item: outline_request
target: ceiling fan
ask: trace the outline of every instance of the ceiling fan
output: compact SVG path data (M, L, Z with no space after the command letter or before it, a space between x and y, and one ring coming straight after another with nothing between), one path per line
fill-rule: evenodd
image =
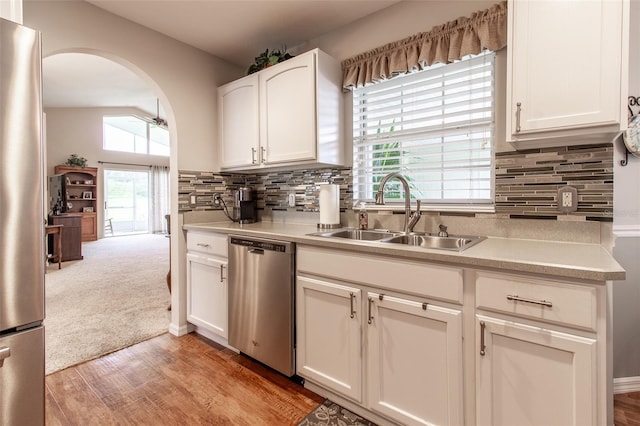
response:
M151 118L150 120L151 124L153 124L159 127L166 128L164 129L168 128L168 124L167 121L159 117L159 100L157 97L157 113L155 118Z

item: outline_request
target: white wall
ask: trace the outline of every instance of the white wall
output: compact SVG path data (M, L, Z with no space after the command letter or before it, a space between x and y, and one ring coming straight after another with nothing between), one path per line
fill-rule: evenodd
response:
M177 173L179 169L211 170L216 161L216 90L218 86L242 75L244 70L182 43L104 11L84 1L30 1L24 3L24 24L42 32L44 57L63 52L79 52L96 54L115 61L133 70L155 90L167 113L167 119L171 124L171 212L175 218L178 214ZM186 297L185 246L184 235L178 227L178 220L173 220L171 234L172 258L171 262L173 290L172 295L172 317L170 331L176 334L186 332Z
M637 386L640 386L640 309L640 266L638 262L640 251L640 192L638 188L640 181L640 159L629 155L628 166L621 166L620 162L624 157L623 141L617 140L614 158L614 222L613 231L615 237L614 257L626 271L626 280L614 282L612 290L613 300L613 373L615 378L636 377ZM640 97L640 24L640 2L631 0L629 76L629 95ZM639 112L637 106L633 112Z

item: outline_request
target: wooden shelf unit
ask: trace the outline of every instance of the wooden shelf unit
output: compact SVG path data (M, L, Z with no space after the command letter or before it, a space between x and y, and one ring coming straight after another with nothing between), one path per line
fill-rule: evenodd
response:
M98 198L98 169L94 167L75 167L64 165L57 165L54 170L55 174L64 174L66 178L66 192L64 202L64 212L76 214L80 214L82 218L81 233L83 242L97 240L98 236L97 218ZM85 211L90 209L93 211Z

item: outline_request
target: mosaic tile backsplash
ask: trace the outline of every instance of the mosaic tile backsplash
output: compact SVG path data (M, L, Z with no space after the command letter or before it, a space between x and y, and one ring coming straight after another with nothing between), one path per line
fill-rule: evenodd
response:
M612 221L613 203L613 144L547 148L496 154L496 181L495 188L496 216L511 218L557 219L562 216L578 220ZM233 190L245 184L256 189L258 208L285 211L318 212L319 183L332 183L340 185L340 208L343 213L353 207L352 177L350 168L326 168L322 169L269 172L254 175L188 171L179 171L179 208L181 212L188 211L217 210L221 208L213 204L213 195L219 192L229 207L233 205ZM563 213L556 210L558 188L569 184L578 190L578 211L570 213ZM288 207L289 194L295 194L295 207Z

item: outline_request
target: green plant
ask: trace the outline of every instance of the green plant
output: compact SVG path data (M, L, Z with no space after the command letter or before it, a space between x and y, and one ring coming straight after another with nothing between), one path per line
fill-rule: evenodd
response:
M87 163L87 159L83 157L80 157L76 154L71 154L66 161L66 165L77 167L82 167L82 168L86 167Z
M400 148L399 142L388 142L379 144L373 145L373 149L372 162L373 170L384 175L395 172L402 172L401 162L401 158L404 153ZM389 181L386 188L387 198L391 200L396 200L402 198L400 183L394 180L393 182ZM419 193L418 189L413 183L411 177L405 175L406 178L412 191L412 198L416 198L416 192ZM374 193L378 191L380 182L384 176L378 175L373 177L373 189ZM392 123L388 131L390 133L394 132L396 126ZM377 134L383 133L379 121L378 125Z
M284 61L293 57L292 55L286 52L286 46L279 50L273 50L269 53L269 49L267 49L255 58L255 62L249 68L247 72L248 75L256 72L268 67Z

